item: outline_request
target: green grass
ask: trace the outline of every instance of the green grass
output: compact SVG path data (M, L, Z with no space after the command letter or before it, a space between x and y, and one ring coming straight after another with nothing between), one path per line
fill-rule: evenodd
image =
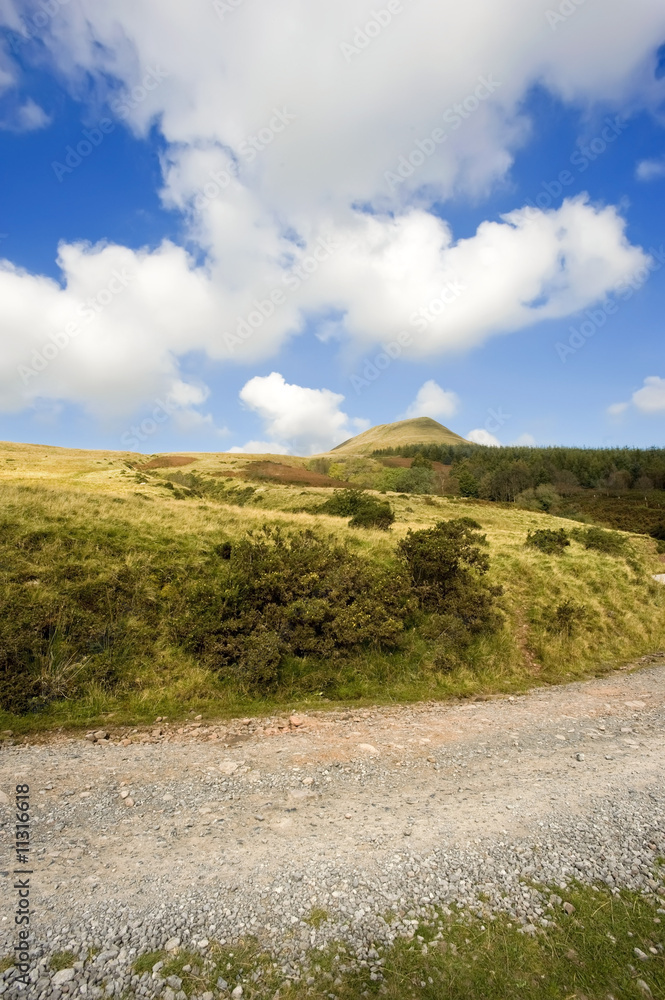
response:
M162 951L156 951L142 954L134 961L132 967L134 972L141 975L145 972L150 972L155 964L166 959L166 952Z
M50 959L50 966L53 971L56 972L66 968L71 968L78 957L69 951L61 951L53 954Z
M4 972L13 966L15 961L13 953L0 959L0 973Z
M161 976L177 975L187 996L214 990L219 976L228 983L228 993L241 982L246 1000L272 1000L278 988L281 1000L323 1000L332 994L340 1000L386 997L390 1000L571 1000L637 1000L647 995L638 980L647 986L655 1000L665 999L664 923L653 900L627 892L615 896L605 888L573 886L566 890L565 901L574 904L574 913L567 915L556 898L545 911L552 924L531 934L520 933L519 925L507 918L457 911L448 917L438 912L388 949L378 946L380 978L372 977L372 968L361 968L343 943L337 942L322 951L311 949L303 976L298 982L285 979L278 962L253 939L245 939L223 947L213 943L204 957L184 949L165 962ZM135 971L148 971L162 953L154 953L136 960ZM649 957L646 961L635 956L636 947Z
M327 910L319 907L314 907L311 911L309 915L305 920L305 922L315 929L317 929L330 918Z
M550 556L524 547L528 531L561 528L562 519L488 503L452 498L387 495L397 517L391 532L350 530L339 518L302 513L303 506L319 506L330 491L271 484L260 488L260 500L241 507L209 497L178 499L153 476L141 487L118 453L81 452L14 445L0 447L0 618L4 635L37 604L50 610L55 626L70 597L82 630L88 630L90 653L85 661L70 657L57 636L45 649L39 669L41 683L53 693L37 713L0 712L0 728L21 735L44 729L150 724L158 714L174 722L194 712L207 718L270 713L275 711L518 693L536 685L588 678L665 647L665 589L652 581L651 574L662 570L653 539L627 534L624 557L589 550L575 538L562 556ZM506 626L497 634L474 641L462 665L447 673L435 668L432 642L416 630L406 633L401 649L391 654L370 648L347 659L321 661L294 658L284 661L276 690L250 693L216 674L173 642L168 631L175 607L197 573L207 572L214 547L264 523L321 528L358 555L386 569L394 565L396 544L409 530L430 527L439 520L464 516L478 519L489 542L490 582L504 586L500 603ZM204 478L217 470L238 473L243 456L195 456L191 469ZM550 631L557 608L568 600L585 609L584 621L573 633ZM118 596L100 628L98 610L111 592ZM17 461L2 464L2 449ZM569 532L575 522L562 522Z

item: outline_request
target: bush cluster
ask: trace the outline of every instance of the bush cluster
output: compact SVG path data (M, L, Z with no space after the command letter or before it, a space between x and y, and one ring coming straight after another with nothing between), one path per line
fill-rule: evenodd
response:
M547 554L561 554L565 551L566 547L570 546L570 541L564 529L553 530L549 529L540 529L533 532L529 532L525 544Z
M243 688L272 688L279 682L279 669L286 656L322 658L335 658L353 653L364 647L387 650L397 648L409 610L408 589L397 571L388 572L357 556L331 538L308 529L288 531L266 525L232 546L227 558L220 552L220 563L211 567L187 595L187 599L173 619L172 637L211 668L216 669Z
M438 642L434 663L439 669L448 669L459 662L460 656L476 636L497 630L502 620L495 607L495 599L501 594L501 588L489 585L484 578L490 568L486 537L480 534L481 525L470 517L436 523L433 528L409 532L398 546L398 552L408 568L411 586L421 608L428 614L421 631Z
M143 523L98 515L99 504L83 512L76 506L49 511L46 503L38 509L16 505L0 527L0 708L19 713L38 710L50 701L77 697L92 684L119 691L139 681L144 662L153 664L167 651L189 655L220 674L235 690L265 690L288 682L287 665L297 660L300 670L317 672L317 677L333 676L332 663L371 650L390 652L402 646L405 631L417 627L434 639L442 656L461 655L473 637L501 624L493 605L497 591L485 584L488 562L485 541L475 522L465 519L440 523L431 529L410 532L387 562L378 563L318 530L265 527L234 540L221 531L201 540L186 534L170 535Z
M350 517L349 526L354 527L376 528L382 530L388 530L395 520L395 516L388 501L379 500L362 490L358 489L340 489L333 492L332 496L317 508L317 512L324 513L335 516Z
M611 531L595 526L591 526L585 529L574 529L571 533L572 537L581 542L587 550L594 550L605 554L621 556L626 554L627 546L627 538L615 531Z

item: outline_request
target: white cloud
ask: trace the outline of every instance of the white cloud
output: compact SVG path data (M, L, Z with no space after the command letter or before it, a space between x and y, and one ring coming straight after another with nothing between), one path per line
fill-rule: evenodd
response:
M619 416L628 410L631 405L640 412L646 414L658 414L665 413L665 379L658 376L649 376L644 379L644 385L632 394L630 402L621 402L610 405L607 411L610 416Z
M414 401L408 408L405 415L406 418L412 418L426 416L433 418L443 417L447 418L452 416L457 412L459 405L459 398L454 392L443 389L432 379L425 382L419 390Z
M657 376L650 376L645 378L643 387L634 393L632 397L632 401L636 408L645 413L661 413L665 412L665 379Z
M270 438L282 444L286 450L301 454L309 454L326 451L369 426L368 420L351 419L339 408L345 396L326 389L313 389L287 383L281 374L273 371L268 377L255 376L245 384L240 393L241 401L261 417ZM245 445L242 450L247 451L250 445Z
M665 177L665 157L658 159L647 159L639 162L636 169L636 176L639 180L648 181Z
M44 110L29 97L23 104L18 104L10 108L0 123L0 128L6 131L19 132L26 132L39 130L49 124L51 120ZM0 78L0 91L2 88L2 82Z
M512 443L516 446L535 446L536 442L534 436L529 433L523 433Z
M490 446L502 447L502 444L495 436L485 429L480 428L469 431L466 436L466 439L476 444Z
M288 448L280 443L272 441L261 441L253 440L248 442L243 446L235 446L229 449L229 453L248 454L288 454Z
M450 228L429 209L460 192L478 194L507 173L516 149L529 137L523 99L537 82L592 115L597 100L607 109L656 107L662 87L644 72L657 40L665 34L665 9L651 0L633 0L630 19L623 17L624 0L609 0L576 16L573 30L550 32L531 0L498 5L492 0L470 0L453 8L430 0L410 5L362 52L348 63L340 47L365 20L354 0L319 6L302 0L250 0L219 18L210 0L114 0L114 4L71 0L39 32L59 77L76 97L106 98L137 136L155 126L164 142L162 200L185 215L188 238L207 258L199 265L171 242L151 251L105 246L61 246L62 285L6 265L0 276L0 396L6 409L18 410L44 398L76 402L93 414L125 414L183 382L179 357L194 349L217 361L246 363L275 355L312 315L340 316L339 328L359 352L408 328L415 334L409 354L417 359L480 345L486 338L588 308L644 263L644 253L628 244L617 211L574 200L556 212L516 211L455 243ZM85 301L105 287L118 261L135 277L40 374L24 383L16 370L77 315ZM438 127L448 135L392 193L384 176ZM20 0L4 0L0 23L20 24ZM495 91L481 102L474 95L483 76ZM358 203L372 205L373 215L352 209Z

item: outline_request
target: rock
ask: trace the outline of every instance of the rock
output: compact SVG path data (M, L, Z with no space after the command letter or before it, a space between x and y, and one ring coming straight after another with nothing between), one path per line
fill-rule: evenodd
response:
M134 804L134 800L130 797L128 797L123 800L123 804L128 807L133 807L135 803Z
M358 749L362 750L365 752L376 755L380 752L372 744L362 743L358 745Z
M172 937L165 942L164 949L168 952L177 950L181 943L179 937Z
M637 709L642 709L646 707L645 702L636 700L634 701L628 701L624 703L627 707Z
M228 986L227 982L221 977L219 977L216 984L218 989L222 990L226 990Z
M201 1000L214 1000L214 995L212 991L205 991L201 996Z
M199 949L206 949L209 945L209 940L206 938L202 938L204 939L199 940L198 945Z
M182 979L176 975L172 975L167 977L166 982L174 991L178 991L182 985Z
M243 987L240 984L233 989L231 993L231 997L236 999L242 997L244 993Z
M576 760L579 761L584 761L585 757L584 753L577 753L576 756Z
M93 743L97 741L97 738L93 732L89 732L85 734L85 739Z
M571 915L575 912L575 908L573 904L569 902L563 902L563 909L566 914Z
M633 950L636 957L642 961L648 961L649 956L636 946Z
M121 798L125 799L130 796L128 795L130 794L129 789L125 788L122 788L120 792L120 796Z
M0 804L4 805L8 805L9 803L9 798L4 792L0 791Z
M232 775L238 768L238 762L227 760L222 762L217 766L221 773L228 775Z
M645 981L641 979L636 979L636 986L645 997L652 997L653 995L651 989Z
M94 736L96 740L109 740L109 733L104 730L99 730L94 732Z
M301 717L296 715L292 715L289 720L290 725L297 728L305 724L305 719Z
M53 985L58 988L72 981L75 976L75 972L74 968L68 968L57 971L53 978Z
M656 582L663 584L665 584L665 574L655 574L654 573L653 578Z

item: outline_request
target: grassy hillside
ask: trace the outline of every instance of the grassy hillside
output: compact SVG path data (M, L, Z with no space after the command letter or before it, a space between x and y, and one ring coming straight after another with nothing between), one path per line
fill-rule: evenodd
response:
M623 555L610 555L588 549L575 537L562 555L548 555L524 545L528 532L544 528L576 528L580 525L544 514L458 498L385 494L397 517L390 532L349 528L345 519L314 512L331 494L330 488L248 479L246 455L143 456L0 444L0 622L0 654L7 670L23 656L25 681L36 684L30 712L0 712L0 728L21 731L54 725L152 721L157 714L174 719L192 710L211 715L268 711L272 708L485 694L581 677L665 646L665 590L650 578L662 569L653 540L631 535ZM266 523L290 531L311 529L348 554L349 565L360 567L370 580L397 579L400 570L396 545L408 532L460 517L474 517L488 538L489 581L504 588L497 602L505 623L495 634L478 636L457 662L441 664L441 639L436 640L429 625L405 627L395 644L362 642L340 655L286 657L264 692L231 669L216 670L200 637L218 626L215 618L205 619L225 568L224 545L236 546ZM557 611L565 603L583 611L569 628ZM305 468L304 460L279 458L286 467Z
M421 445L458 445L467 443L464 439L430 417L421 417L383 425L378 425L342 443L327 453L338 458L345 455L370 456L376 450L402 447L414 444Z

